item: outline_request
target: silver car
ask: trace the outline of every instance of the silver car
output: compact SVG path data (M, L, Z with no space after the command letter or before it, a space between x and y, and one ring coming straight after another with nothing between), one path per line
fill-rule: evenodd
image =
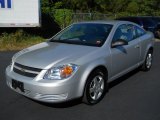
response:
M6 68L6 77L7 85L13 90L19 93L32 99L37 100L43 102L56 103L63 102L77 98L82 98L82 101L88 104L92 105L97 103L103 98L105 94L108 89L108 83L114 80L136 68L140 67L142 70L147 71L151 69L152 63L152 57L154 46L154 38L152 33L146 31L136 24L130 22L122 21L94 21L90 22L86 22L76 23L69 26L63 30L47 41L33 46L25 49L17 53L13 56L11 64Z

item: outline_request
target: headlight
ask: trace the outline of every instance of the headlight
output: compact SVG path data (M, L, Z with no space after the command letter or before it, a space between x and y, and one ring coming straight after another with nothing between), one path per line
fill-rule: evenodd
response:
M14 62L14 58L15 60L14 56L13 56L9 65L12 66Z
M53 80L61 80L67 78L68 78L72 75L78 70L78 66L74 64L68 64L66 65L62 65L57 67L53 67L47 71L44 77L44 79Z
M14 65L13 64L13 60L12 59L9 65L10 66Z

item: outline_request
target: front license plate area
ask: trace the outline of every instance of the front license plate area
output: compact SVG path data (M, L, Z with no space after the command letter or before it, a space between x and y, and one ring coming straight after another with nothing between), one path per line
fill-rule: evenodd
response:
M24 86L23 82L15 81L17 80L12 80L12 88L16 89L19 88L21 92L24 92Z

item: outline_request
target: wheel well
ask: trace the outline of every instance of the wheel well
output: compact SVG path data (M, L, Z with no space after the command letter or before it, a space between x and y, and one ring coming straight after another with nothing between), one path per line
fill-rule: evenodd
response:
M106 75L108 75L108 71L106 67L101 65L102 66L98 66L92 70L90 74L94 71L98 69L103 71L105 74Z

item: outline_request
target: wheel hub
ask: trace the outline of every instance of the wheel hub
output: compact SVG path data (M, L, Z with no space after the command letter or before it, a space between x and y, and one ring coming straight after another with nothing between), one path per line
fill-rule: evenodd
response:
M90 97L94 100L98 100L102 95L104 91L104 81L103 77L99 75L100 76L96 76L92 81L90 85L90 89L89 94L90 92Z
M146 61L146 67L149 68L151 67L152 63L152 54L150 54L152 53L148 54Z

